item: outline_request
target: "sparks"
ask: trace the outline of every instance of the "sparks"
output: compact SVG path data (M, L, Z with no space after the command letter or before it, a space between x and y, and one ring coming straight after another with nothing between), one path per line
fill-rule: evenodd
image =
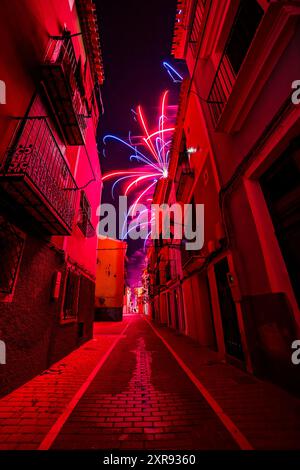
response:
M171 66L168 62L164 61L163 64L164 67L175 84L176 83L182 82L183 78L175 69L175 68Z

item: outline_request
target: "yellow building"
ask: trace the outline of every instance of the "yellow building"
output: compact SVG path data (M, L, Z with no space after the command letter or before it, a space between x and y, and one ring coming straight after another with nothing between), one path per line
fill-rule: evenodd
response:
M127 244L126 242L106 237L106 238L98 238L97 257L96 286L95 299L95 320L105 320L120 321L122 318L124 295L125 272L124 267Z

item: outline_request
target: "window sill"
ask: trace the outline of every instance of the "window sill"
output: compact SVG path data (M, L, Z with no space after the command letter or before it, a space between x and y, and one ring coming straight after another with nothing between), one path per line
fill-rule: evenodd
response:
M60 319L60 325L65 325L75 323L77 322L77 318L69 318L67 319Z

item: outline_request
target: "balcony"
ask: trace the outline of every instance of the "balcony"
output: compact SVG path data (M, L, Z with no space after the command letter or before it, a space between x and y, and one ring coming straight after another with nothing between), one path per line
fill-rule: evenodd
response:
M43 229L47 233L53 235L69 235L72 230L77 193L77 186L61 151L45 118L31 118L19 122L16 135L0 167L0 187L14 206L25 209Z
M172 46L172 54L177 59L184 59L185 55L187 42L189 42L193 56L196 57L198 43L206 22L206 16L210 8L211 0L177 0L177 12L175 22Z
M241 0L234 19L233 23L214 77L207 101L214 127L217 127L219 123L224 110L229 100L241 69L245 62L257 31L264 15L264 11L257 1L250 2L246 0ZM250 68L255 68L252 62Z
M84 145L85 141L86 120L85 116L86 112L82 98L83 88L81 77L80 63L77 61L71 36L66 33L64 38L51 38L47 52L45 62L42 68L43 77L46 88L48 94L68 145Z

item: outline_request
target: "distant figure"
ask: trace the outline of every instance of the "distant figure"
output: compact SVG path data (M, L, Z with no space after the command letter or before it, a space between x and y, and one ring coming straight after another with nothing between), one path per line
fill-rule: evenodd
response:
M4 81L0 80L0 104L6 104L6 86Z
M4 342L0 340L0 364L6 364L6 346Z

